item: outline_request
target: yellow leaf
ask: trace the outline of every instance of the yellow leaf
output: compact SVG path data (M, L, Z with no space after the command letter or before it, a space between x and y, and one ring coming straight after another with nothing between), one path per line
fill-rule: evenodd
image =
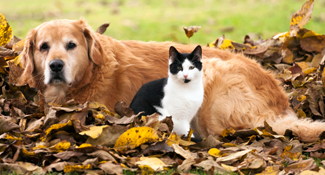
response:
M156 171L160 171L165 169L163 168L167 166L166 165L164 162L157 158L151 157L153 158L149 157L142 157L141 156L140 161L139 161L134 164L138 165L141 169L147 169L149 166L152 170Z
M268 166L270 167L266 167L264 171L261 173L255 174L258 175L277 175L279 173L279 169L272 167Z
M303 72L305 75L316 72L317 68L313 67L309 68L308 68L303 71Z
M28 149L23 148L22 151L25 155L30 156L34 156L35 154L35 152L31 151L26 150Z
M10 140L22 140L22 138L20 137L16 137L10 134L6 134L6 135L5 139Z
M32 149L34 150L48 148L44 145L39 145L37 146L36 146Z
M299 118L306 118L306 114L305 113L302 109L297 109L297 111Z
M190 130L187 137L187 141L191 141L191 137L194 131L194 130L190 128Z
M208 154L209 154L215 157L221 157L222 155L221 156L221 151L219 149L215 148L211 148L208 152Z
M308 31L301 36L298 34L297 33L297 38L302 39L308 37L316 36L320 36L320 34L314 33L316 32L309 30L311 31Z
M231 134L234 134L236 132L233 128L229 127L229 128L224 129L221 134L222 137L225 137Z
M309 68L309 65L305 62L297 62L295 63L299 65L300 68L301 66L302 71L303 71Z
M284 152L279 156L284 159L285 157L286 159L286 157L291 159L295 161L297 161L301 155L301 152L297 152L293 153L289 152Z
M101 134L103 130L103 128L109 127L107 126L109 125L105 125L101 126L93 126L88 129L90 130L80 132L79 134L82 135L87 135L94 139L98 138Z
M6 20L4 15L0 13L0 37L1 35L0 40L0 46L2 46L8 43L12 39L13 35L12 29L11 27Z
M221 146L226 147L236 147L238 145L235 144L229 143L225 143Z
M70 148L71 144L71 143L65 140L63 141L62 141L48 148L51 150L57 152L62 152Z
M79 146L75 148L83 148L88 147L92 147L92 145L88 143L84 143Z
M117 140L114 147L117 149L121 150L125 150L129 148L132 149L144 143L149 142L153 142L157 141L159 137L154 129L149 127L135 127L133 128L132 128L123 133Z
M302 101L306 99L306 96L304 95L299 95L297 98L297 100L301 102Z
M47 135L53 130L59 129L64 127L67 126L72 126L72 123L70 119L67 123L62 123L50 125L52 126L46 130L45 133L46 135L40 139L42 140L40 141L44 141L45 140Z
M173 146L171 145L175 144L179 145L180 141L180 136L179 136L174 132L172 132L172 135L171 133L166 142L166 144L169 146Z
M82 170L92 169L92 166L89 164L85 165L65 165L64 168L64 172L66 173L70 173L68 172Z
M224 39L222 43L219 47L219 49L225 50L226 49L234 49L234 46L232 45L232 41L228 39Z
M196 144L195 142L184 140L180 139L179 141L179 145L184 146L188 146Z
M303 5L300 10L299 10L292 16L290 24L290 32L291 36L296 36L296 34L299 30L301 28L305 25L307 24L311 17L313 9L314 4L314 0L310 0L303 4Z

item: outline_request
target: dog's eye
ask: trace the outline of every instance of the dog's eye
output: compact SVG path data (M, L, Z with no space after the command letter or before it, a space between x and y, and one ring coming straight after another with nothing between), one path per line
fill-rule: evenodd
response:
M44 51L49 50L50 47L49 47L47 43L43 43L40 48L40 51Z
M69 42L67 45L67 50L71 50L75 48L76 46L76 44L72 42Z

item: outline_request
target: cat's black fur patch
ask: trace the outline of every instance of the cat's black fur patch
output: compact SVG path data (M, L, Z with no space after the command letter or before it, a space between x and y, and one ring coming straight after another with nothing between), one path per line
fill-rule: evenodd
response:
M137 114L142 111L144 111L144 113L140 115L150 115L156 112L159 112L152 106L156 106L161 107L161 100L163 99L164 95L163 89L167 82L167 78L163 78L161 79L155 80L147 83L142 86L137 93L133 99L130 105L130 108L135 112L133 113Z

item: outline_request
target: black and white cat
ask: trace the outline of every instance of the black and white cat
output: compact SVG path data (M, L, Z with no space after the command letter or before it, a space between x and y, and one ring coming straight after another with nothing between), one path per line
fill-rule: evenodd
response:
M159 120L163 119L167 116L171 116L174 124L174 129L173 131L180 135L189 133L190 123L200 107L203 101L204 91L202 79L203 74L202 65L202 49L199 44L193 51L192 53L179 53L175 47L171 46L169 52L169 67L168 78L165 78L152 81L145 84L141 87L131 102L130 107L136 114L144 110L144 115L150 115L156 112L160 114Z

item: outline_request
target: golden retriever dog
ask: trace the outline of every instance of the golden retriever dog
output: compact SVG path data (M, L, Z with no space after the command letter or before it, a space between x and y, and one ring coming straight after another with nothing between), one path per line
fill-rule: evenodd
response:
M168 65L169 47L174 46L181 52L191 52L195 46L185 45L169 42L120 41L94 32L82 18L81 20L57 20L44 23L32 30L27 35L24 49L21 55L21 62L25 69L19 80L19 84L28 84L41 90L47 102L59 103L72 98L81 103L88 101L95 101L105 104L109 110L113 110L115 103L122 100L129 104L140 87L147 82L168 76ZM227 126L235 129L252 128L264 125L264 121L268 122L278 134L284 134L286 129L291 129L301 140L309 142L317 140L319 135L325 130L325 123L318 121L302 120L297 118L289 105L287 96L273 75L264 69L256 62L242 55L212 48L203 48L204 93L205 92L203 104L191 124L195 132L195 136L203 138L209 135L218 136Z

